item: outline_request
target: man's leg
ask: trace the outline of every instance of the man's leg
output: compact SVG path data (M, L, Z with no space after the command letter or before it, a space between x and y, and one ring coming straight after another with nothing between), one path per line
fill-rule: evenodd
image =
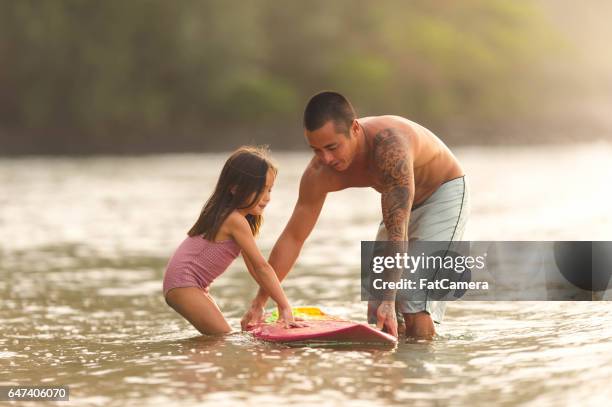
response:
M466 183L465 176L442 184L422 205L412 211L408 227L409 241L430 241L449 242L461 240L469 214L469 195ZM433 300L425 292L425 299L420 299L404 301L398 301L397 307L402 313L406 328L406 336L421 339L431 340L435 334L435 327L434 322L438 323L442 321L445 312L446 302Z
M405 333L406 337L421 339L431 340L435 334L435 330L434 321L438 323L441 322L445 309L446 303L443 301L427 300L425 293L422 292L421 299L409 299L411 300L400 299L396 300L396 310L398 325L398 334ZM377 323L376 312L380 302L376 300L370 300L368 303L368 323L373 324ZM384 241L388 240L388 234L383 222L381 222L376 238L377 241ZM418 223L411 220L410 226L416 234L418 230Z
M419 339L431 340L435 334L435 329L433 320L430 314L424 310L416 313L405 313L403 314L405 326L405 331L406 337L409 337Z

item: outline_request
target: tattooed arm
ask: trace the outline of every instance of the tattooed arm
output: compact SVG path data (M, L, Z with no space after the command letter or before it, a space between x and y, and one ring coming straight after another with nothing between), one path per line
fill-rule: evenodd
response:
M381 201L383 221L388 232L388 241L408 241L407 225L414 196L414 188L413 164L407 138L395 129L384 129L375 136L374 154L376 165L381 175L383 186Z
M387 243L387 251L386 256L393 256L397 253L407 251L408 233L408 222L414 196L414 188L413 164L407 138L397 130L389 128L381 131L375 136L374 147L374 157L377 168L382 178L383 188L381 196L381 203L384 223L388 233L388 240L395 243ZM395 290L386 290L383 295L383 300L377 310L377 326L380 330L385 326L391 334L397 335L397 322L395 312ZM398 281L401 277L401 270L393 269L386 269L383 275L383 281Z

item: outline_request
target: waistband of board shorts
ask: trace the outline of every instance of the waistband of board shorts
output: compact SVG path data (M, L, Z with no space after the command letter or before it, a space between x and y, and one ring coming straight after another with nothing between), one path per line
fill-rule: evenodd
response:
M417 209L427 203L442 187L447 186L446 184L453 183L460 181L465 184L466 175L462 175L462 176L451 179L446 181L438 186L438 187L426 200L415 206L412 206L411 211Z

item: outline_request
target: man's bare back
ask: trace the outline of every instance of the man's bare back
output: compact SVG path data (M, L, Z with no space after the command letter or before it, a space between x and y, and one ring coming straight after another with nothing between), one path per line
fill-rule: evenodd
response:
M331 192L353 187L371 187L379 192L383 191L384 185L379 169L374 163L375 157L374 153L377 141L376 136L382 134L391 128L407 140L411 158L415 188L413 206L418 206L423 202L444 182L463 176L464 172L457 159L444 143L430 131L424 127L403 117L390 115L359 118L358 122L363 132L363 141L354 159L346 170L338 171L322 162L316 154L305 170L305 181L317 184L316 189L320 191Z

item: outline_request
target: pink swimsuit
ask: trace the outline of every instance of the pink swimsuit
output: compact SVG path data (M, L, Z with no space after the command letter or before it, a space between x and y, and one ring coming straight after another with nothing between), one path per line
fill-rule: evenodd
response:
M164 297L172 288L187 287L198 287L206 291L213 280L225 271L240 252L240 248L233 239L216 242L209 241L199 235L192 237L188 236L179 246L169 261L165 273L163 283L163 289Z

